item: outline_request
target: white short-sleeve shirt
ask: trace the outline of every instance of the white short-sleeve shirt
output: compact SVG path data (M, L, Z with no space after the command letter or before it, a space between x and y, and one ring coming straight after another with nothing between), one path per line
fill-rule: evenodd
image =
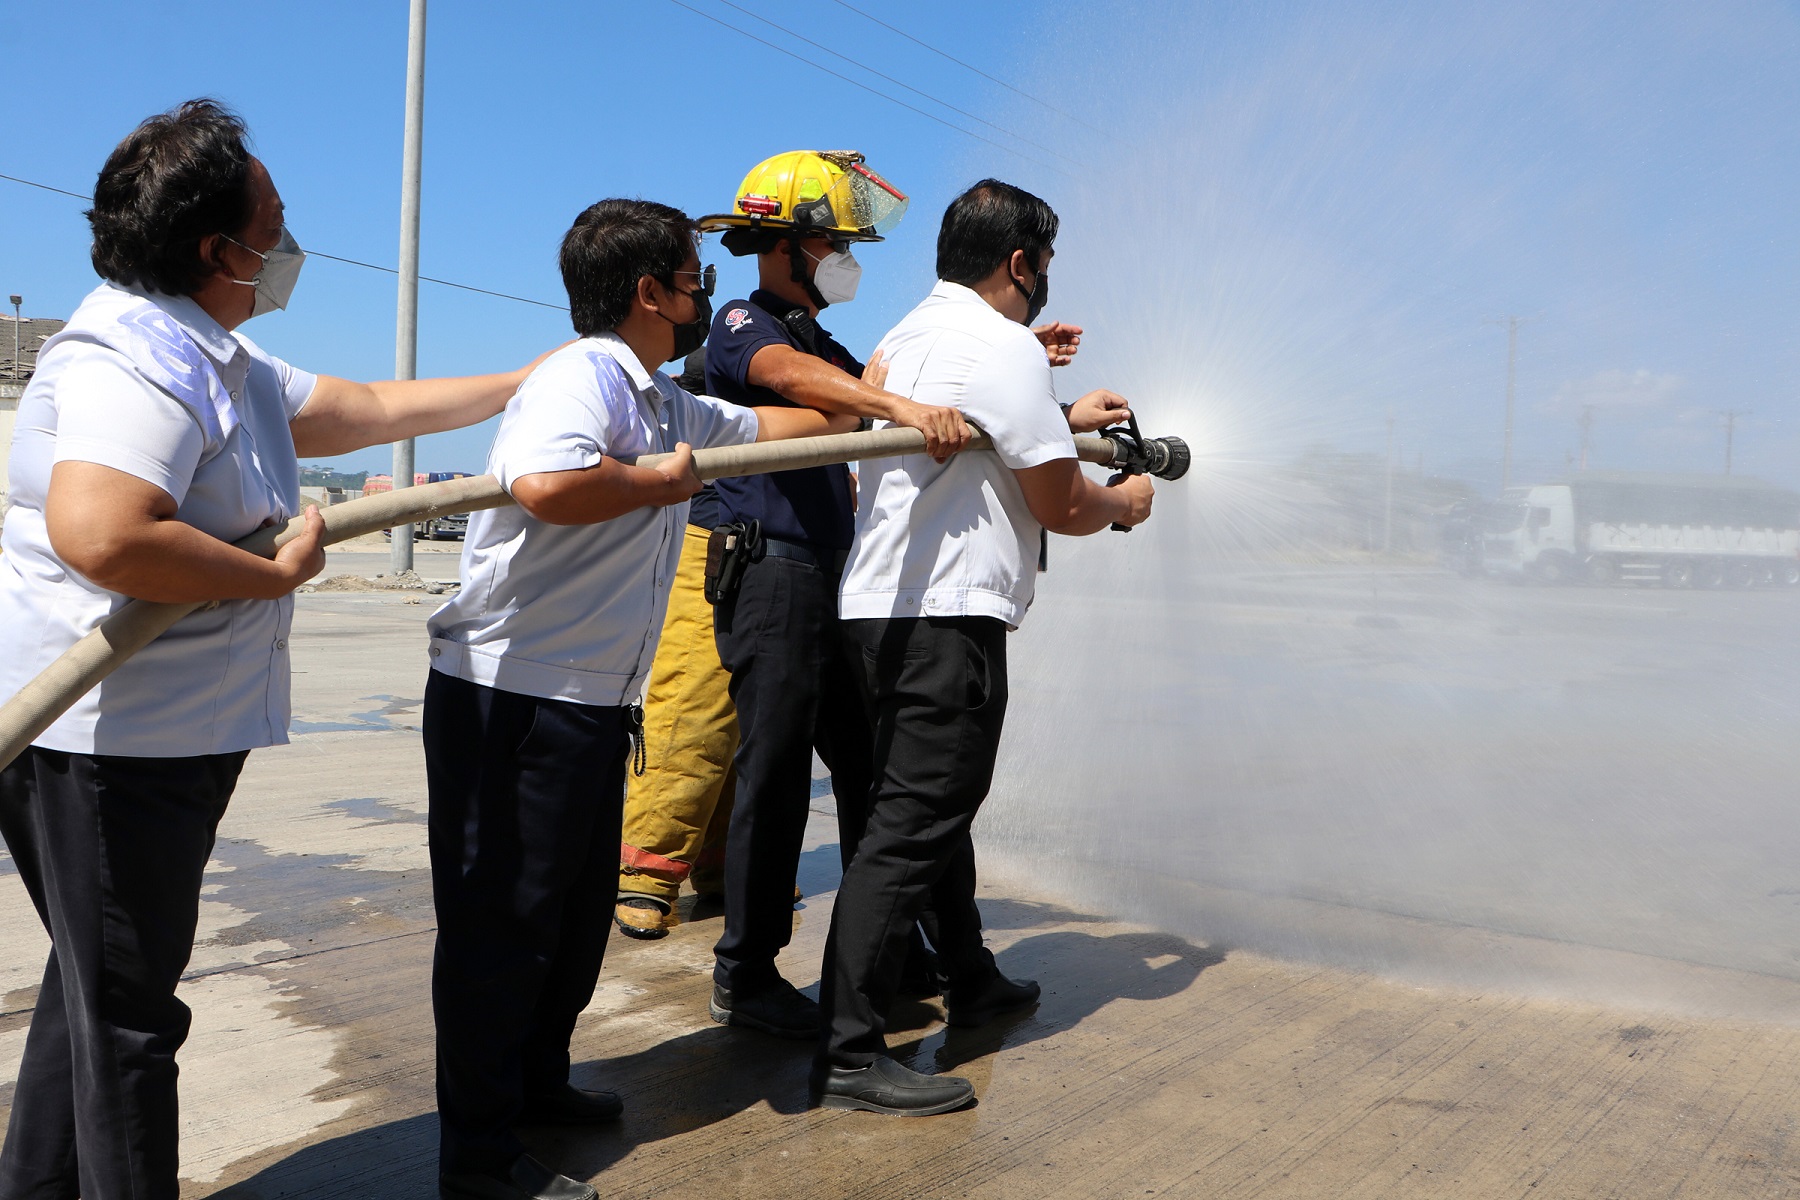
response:
M191 300L107 284L89 294L64 331L46 345L19 404L9 462L10 499L0 549L0 699L11 696L130 598L100 587L67 567L49 544L44 511L52 467L63 460L94 463L143 479L168 493L177 504L176 518L222 540L235 541L269 521L284 521L299 512L298 469L289 425L311 395L317 376L297 370L219 325ZM37 746L76 753L152 757L224 753L286 742L289 717L291 599L230 601L190 614L115 671L35 740ZM151 382L130 355L103 339L123 337L117 317L125 312L147 320L168 339L157 351L177 367L216 371L222 417Z
M861 496L855 540L841 586L840 613L843 618L992 616L1016 628L1032 601L1041 530L1012 471L1077 456L1072 434L1057 399L1045 349L1029 329L1004 317L968 287L940 281L927 298L886 335L879 346L889 367L886 388L922 404L954 407L992 438L996 453L962 453L939 465L924 453L865 461L859 473Z
M471 514L461 561L461 591L429 620L431 667L446 674L501 690L598 706L619 705L639 697L652 662L680 552L688 505L684 503L658 508L641 508L593 525L557 526L537 520L515 505ZM587 468L607 457L618 459L671 450L682 441L696 448L754 442L759 427L753 410L684 392L662 372L649 373L617 336L602 334L571 343L539 365L508 403L487 466L508 491L524 475Z

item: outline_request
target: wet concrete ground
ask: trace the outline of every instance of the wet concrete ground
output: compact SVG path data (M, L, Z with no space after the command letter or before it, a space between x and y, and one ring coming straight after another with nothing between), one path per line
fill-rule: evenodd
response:
M1521 990L1425 988L1109 921L1069 907L1048 892L1057 872L1014 855L983 886L991 941L1008 973L1042 980L1046 997L1035 1011L980 1031L946 1031L931 1004L896 1013L896 1049L924 1070L954 1070L976 1081L977 1107L921 1121L805 1109L807 1048L713 1025L704 1011L717 914L696 912L664 942L613 941L597 995L576 1036L577 1082L620 1089L629 1109L616 1129L534 1134L541 1157L615 1195L731 1197L1752 1197L1800 1195L1800 1162L1791 1144L1800 1085L1799 984L1701 964L1710 987L1756 989L1765 1019L1704 1020L1646 1008L1523 998ZM372 593L302 596L296 625L295 744L254 755L220 834L185 996L196 1012L194 1034L183 1054L184 1195L248 1198L433 1196L432 1041L427 986L433 927L424 848L424 792L416 729L425 664L421 626L434 598ZM0 858L0 1109L7 1108L45 944L9 862ZM786 970L802 986L814 986L837 869L828 797L821 788L800 882L805 893ZM1413 938L1445 955L1530 957L1517 934L1471 922L1415 920ZM1335 909L1304 897L1263 897L1328 943ZM1249 904L1244 893L1189 882L1188 905Z

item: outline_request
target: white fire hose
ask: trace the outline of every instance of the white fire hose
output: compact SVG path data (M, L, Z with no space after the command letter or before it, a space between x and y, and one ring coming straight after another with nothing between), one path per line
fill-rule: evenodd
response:
M204 603L162 603L134 600L115 612L0 707L0 769L7 765L72 705L138 651ZM922 433L907 427L694 450L694 470L699 479L752 475L919 452L925 447ZM492 475L485 475L399 489L322 509L326 544L447 515L503 507L514 502ZM283 526L259 530L234 544L266 558L304 529L304 518L296 517ZM1104 466L1126 466L1117 436L1082 436L1075 439L1079 458ZM969 443L971 451L992 450L987 436L979 434ZM651 455L637 459L638 465L653 466L669 456Z

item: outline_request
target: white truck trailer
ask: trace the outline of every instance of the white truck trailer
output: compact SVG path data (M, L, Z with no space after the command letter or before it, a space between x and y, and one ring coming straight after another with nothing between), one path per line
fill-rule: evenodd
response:
M1483 565L1490 574L1520 576L1548 583L1658 583L1671 588L1800 585L1800 494L1747 477L1585 471L1564 482L1509 489L1488 515L1483 536Z

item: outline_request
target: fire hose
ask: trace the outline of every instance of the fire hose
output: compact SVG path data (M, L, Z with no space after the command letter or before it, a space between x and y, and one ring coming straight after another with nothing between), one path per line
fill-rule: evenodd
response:
M7 765L78 700L123 663L188 614L217 602L163 603L134 600L119 608L0 707L0 769ZM888 429L694 450L694 472L701 480L768 473L922 452L924 436L911 428ZM321 509L327 544L447 515L503 507L514 502L492 475L484 475L404 488ZM1145 438L1136 432L1135 420L1130 428L1075 438L1079 459L1130 474L1148 473L1172 480L1186 473L1190 460L1187 446L1178 438ZM268 558L305 528L298 516L283 525L258 530L233 544ZM992 450L988 437L978 433L967 450ZM638 466L655 466L668 455L646 455L635 460Z

